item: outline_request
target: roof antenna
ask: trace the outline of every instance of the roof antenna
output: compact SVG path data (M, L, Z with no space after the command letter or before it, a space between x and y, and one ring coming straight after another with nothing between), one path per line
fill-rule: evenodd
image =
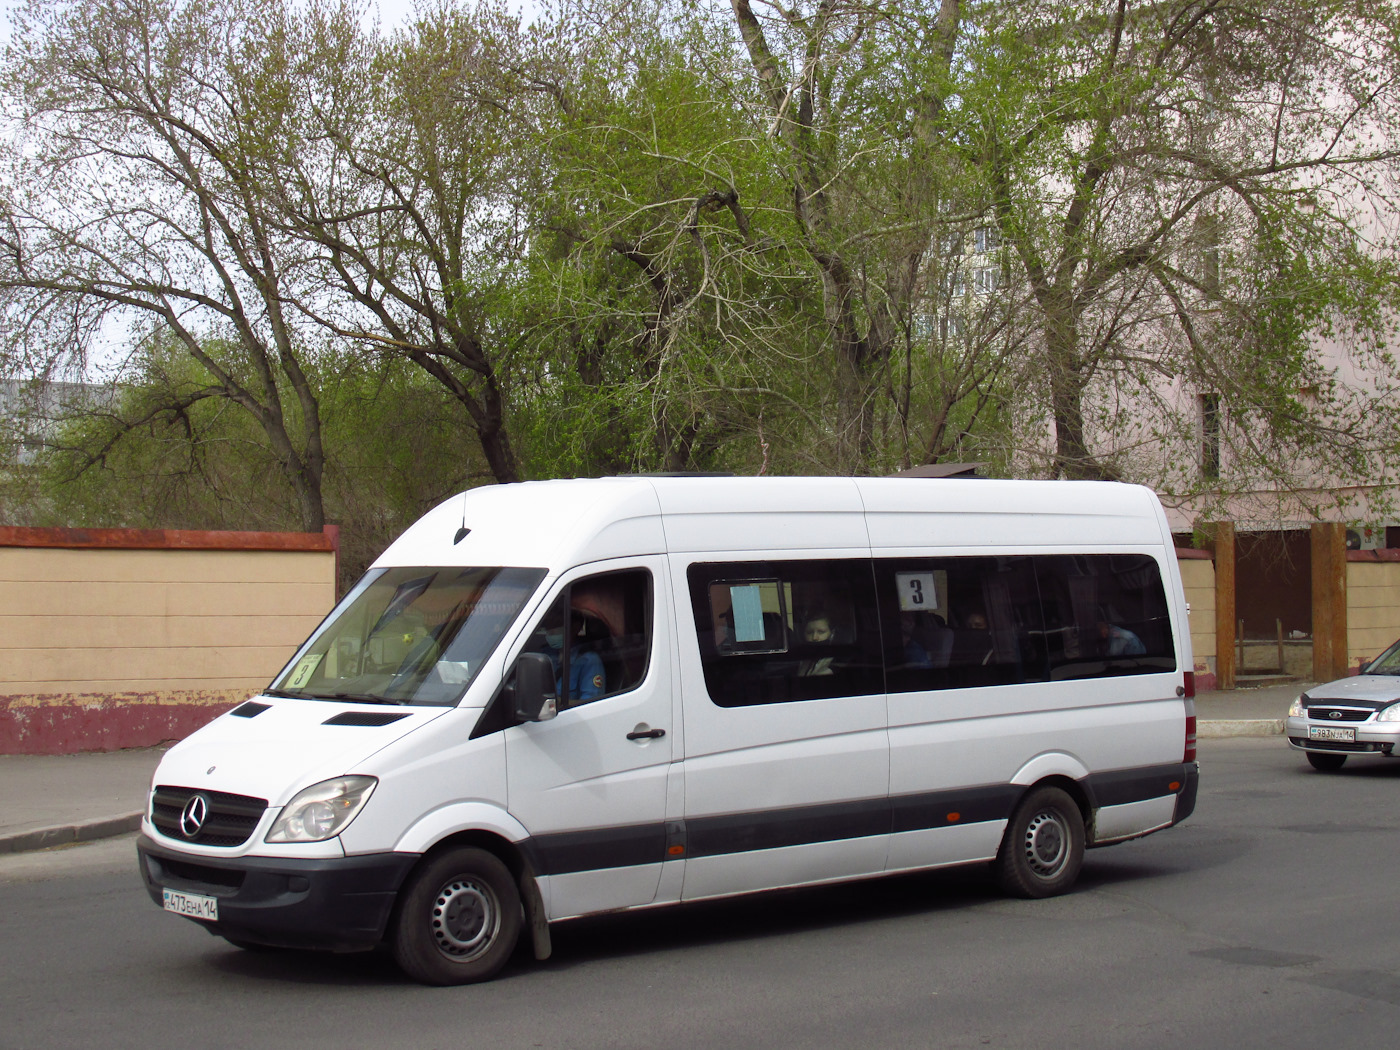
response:
M463 520L462 524L455 533L453 541L454 546L470 533L471 530L465 525L466 509L466 494L463 492Z

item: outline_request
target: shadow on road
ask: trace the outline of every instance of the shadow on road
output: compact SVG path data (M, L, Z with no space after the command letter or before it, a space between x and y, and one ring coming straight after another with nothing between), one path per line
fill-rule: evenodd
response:
M553 955L546 963L535 963L525 942L497 981L527 976L542 970L561 971L603 960L686 950L708 945L819 933L860 924L877 924L892 920L922 922L947 913L1006 902L984 864L810 888L772 891L728 899L573 920L552 927ZM267 981L336 986L412 984L401 975L385 951L344 955L279 950L245 951L219 941L206 956L207 963L225 975ZM1074 894L1172 875L1201 868L1199 853L1185 864L1177 851L1164 851L1160 856L1110 859L1115 850L1089 852Z

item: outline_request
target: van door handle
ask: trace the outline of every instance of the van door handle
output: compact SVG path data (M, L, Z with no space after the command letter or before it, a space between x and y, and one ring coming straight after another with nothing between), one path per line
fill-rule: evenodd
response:
M665 736L665 730L660 728L654 729L650 728L644 723L639 723L633 730L627 734L627 740L652 739L658 739Z

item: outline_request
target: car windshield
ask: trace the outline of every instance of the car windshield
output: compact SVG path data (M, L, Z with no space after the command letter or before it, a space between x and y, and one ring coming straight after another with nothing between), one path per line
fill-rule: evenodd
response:
M546 573L543 569L482 567L372 569L342 601L267 691L273 696L395 704L453 705L459 700Z
M1400 642L1396 642L1366 668L1365 674L1400 676Z

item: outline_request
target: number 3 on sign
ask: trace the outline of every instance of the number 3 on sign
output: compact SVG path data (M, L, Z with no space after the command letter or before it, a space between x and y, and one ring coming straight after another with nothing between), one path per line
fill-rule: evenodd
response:
M896 585L899 596L899 606L901 611L929 611L937 609L937 597L933 573L896 572Z
M321 661L323 654L314 654L304 657L298 664L287 684L290 688L301 689L308 683Z

